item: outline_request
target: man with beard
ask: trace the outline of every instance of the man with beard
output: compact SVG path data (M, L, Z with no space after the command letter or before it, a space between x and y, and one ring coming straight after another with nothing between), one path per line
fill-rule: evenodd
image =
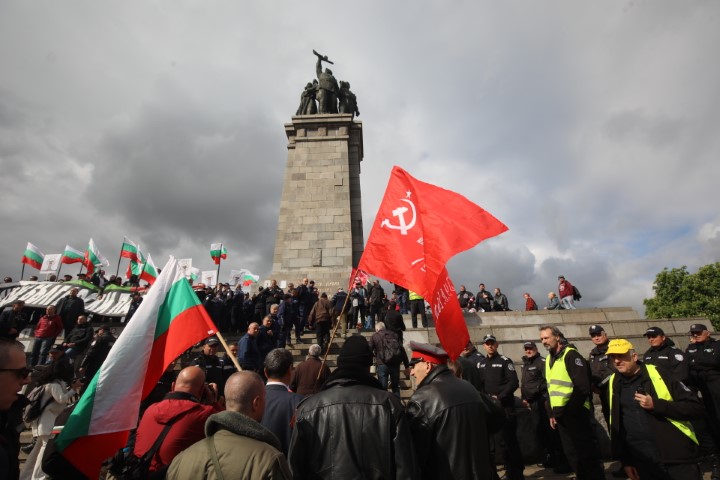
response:
M563 341L565 335L555 326L541 326L540 331L540 340L548 352L545 364L551 415L550 426L559 431L565 453L579 480L604 480L605 476L591 425L591 384L588 364L575 348Z

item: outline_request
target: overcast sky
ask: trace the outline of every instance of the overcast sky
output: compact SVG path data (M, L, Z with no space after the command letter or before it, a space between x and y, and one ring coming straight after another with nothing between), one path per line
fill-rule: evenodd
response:
M350 81L357 96L365 140L361 181L366 239L393 165L400 165L418 179L461 193L505 222L510 231L452 259L448 267L453 281L476 292L479 281L508 293L511 308L522 309L522 292L528 291L542 304L562 273L583 292L582 306L630 306L640 309L662 267L698 267L720 258L720 65L713 53L720 44L720 3L709 1L518 2L478 1L247 2L229 1L2 1L0 5L0 274L19 279L22 253L28 240L47 253L60 253L66 243L84 250L91 235L114 269L123 235L135 240L162 266L169 254L192 259L201 270L213 269L208 251L212 242L225 242L230 259L222 269L247 268L265 278L270 272L287 149L284 127L296 110L304 84L315 77L313 48L330 57L337 79Z

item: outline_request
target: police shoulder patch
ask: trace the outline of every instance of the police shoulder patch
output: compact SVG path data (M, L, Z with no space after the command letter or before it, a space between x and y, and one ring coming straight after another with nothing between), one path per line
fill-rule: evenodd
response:
M513 371L515 371L515 368L513 363L508 363L508 370Z
M575 364L578 366L583 366L583 363L582 359L578 358L575 360Z
M675 357L675 359L679 361L683 361L684 360L684 356L681 354L676 354Z

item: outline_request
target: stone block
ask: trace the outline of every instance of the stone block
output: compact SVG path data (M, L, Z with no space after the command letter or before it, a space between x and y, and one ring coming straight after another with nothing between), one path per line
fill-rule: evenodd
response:
M296 240L298 241L293 241L287 242L287 247L288 249L299 250L307 250L310 248L309 241L305 240Z

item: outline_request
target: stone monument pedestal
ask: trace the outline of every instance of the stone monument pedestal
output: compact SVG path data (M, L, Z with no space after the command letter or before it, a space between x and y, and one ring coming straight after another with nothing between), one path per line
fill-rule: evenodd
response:
M307 277L315 281L318 289L332 295L340 286L346 289L353 266L357 265L364 249L360 185L360 163L363 157L362 123L353 120L351 114L323 114L317 115L295 116L285 128L288 139L288 154L273 261L271 279L296 283Z

